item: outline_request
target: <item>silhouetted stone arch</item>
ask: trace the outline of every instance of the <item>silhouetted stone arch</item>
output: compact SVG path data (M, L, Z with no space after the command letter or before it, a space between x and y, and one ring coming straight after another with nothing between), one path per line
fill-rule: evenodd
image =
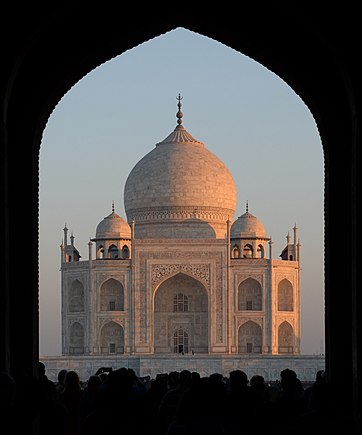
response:
M361 324L360 269L355 253L360 251L361 239L358 223L361 217L359 191L359 159L355 158L359 149L361 117L356 115L360 106L358 42L358 3L342 5L337 8L315 3L312 10L300 5L291 7L270 2L261 7L253 1L244 4L244 17L257 17L259 25L257 33L253 19L245 20L241 27L239 17L226 5L197 12L171 4L167 14L163 16L154 5L147 9L130 4L129 16L137 15L137 20L126 20L119 27L119 17L102 4L97 8L70 8L60 3L48 4L46 8L32 4L28 13L19 14L19 10L11 7L6 17L9 27L17 27L16 38L9 34L8 50L3 53L2 63L4 71L13 71L12 80L5 74L1 84L5 97L1 109L4 122L3 151L4 174L1 211L4 235L2 270L0 317L3 322L0 332L2 345L0 356L2 366L11 372L32 372L37 369L39 340L38 317L39 264L38 259L39 167L38 162L41 139L48 119L57 103L81 78L101 64L142 43L181 26L216 40L252 58L282 78L303 100L311 110L321 136L325 158L325 263L325 288L326 366L329 377L335 385L346 391L346 409L352 412L361 409L361 359L357 350L360 339ZM16 247L21 246L24 233L28 234L32 252L31 261L23 265L23 274L18 273ZM335 219L344 203L344 255L335 255L335 236L340 230L340 219ZM340 270L348 271L344 278L344 311L340 307ZM349 23L345 30L336 34L336 26L343 22ZM17 199L21 196L23 206L20 214ZM23 303L11 296L18 291ZM16 183L20 172L25 183ZM87 22L86 28L80 27L81 22ZM25 151L19 160L19 150Z
M256 323L252 321L248 321L239 327L238 334L238 353L262 353L262 345L263 339L261 326Z
M293 287L290 281L286 279L283 279L278 285L278 294L277 298L278 304L278 311L293 311L294 309Z
M122 284L118 281L112 278L110 278L102 284L100 291L100 311L124 311L124 288Z
M114 321L110 321L103 326L101 330L100 337L100 349L102 354L117 354L124 353L124 331L123 327Z
M71 283L68 295L68 306L69 312L84 312L84 287L82 283L77 279Z
M208 352L208 294L206 289L202 283L196 279L183 273L179 273L162 282L155 293L154 300L154 353L174 353L174 335L175 331L180 329L188 331L188 349L193 350L198 353L204 353ZM187 300L187 311L174 311L175 305L175 300L179 301L179 295L182 295L183 308Z
M279 325L278 332L278 352L281 353L293 353L294 349L295 342L295 338L293 328L289 322L285 321L284 321Z
M258 310L262 310L262 289L261 285L258 281L253 278L247 278L239 284L238 291L238 311L246 310L253 311Z
M84 354L84 329L82 325L78 322L76 322L71 325L69 337L70 337L69 342L69 353L72 354Z

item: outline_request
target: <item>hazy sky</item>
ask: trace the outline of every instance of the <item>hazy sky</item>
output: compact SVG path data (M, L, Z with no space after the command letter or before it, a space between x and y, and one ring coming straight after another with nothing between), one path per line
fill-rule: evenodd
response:
M124 184L130 171L139 160L176 128L177 94L182 94L183 127L196 139L200 141L226 164L235 179L237 191L237 209L234 219L244 213L247 200L250 211L264 224L267 234L273 238L273 258L277 259L285 246L287 233L293 236L293 225L297 223L301 245L301 347L303 355L324 353L324 240L323 201L324 179L322 146L315 122L308 108L292 89L276 75L252 59L208 38L183 29L177 29L141 45L105 63L87 75L64 96L50 117L43 136L40 157L40 355L61 355L61 325L60 248L65 223L75 237L75 244L84 260L88 259L88 241L94 237L98 223L110 213L114 200L116 212L126 219L123 203Z

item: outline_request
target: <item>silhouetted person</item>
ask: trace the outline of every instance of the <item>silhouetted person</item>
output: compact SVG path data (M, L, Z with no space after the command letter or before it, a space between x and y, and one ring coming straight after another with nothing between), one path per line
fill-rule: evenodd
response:
M192 371L191 374L191 383L193 384L198 382L201 378L201 377L200 373L196 371Z
M223 412L223 405L225 390L224 384L215 377L200 378L198 382L192 383L190 388L186 389L184 394L181 396L177 413L176 420L171 423L167 431L167 435L196 434L219 435L224 435L226 430Z
M226 420L230 426L230 430L234 431L234 433L241 433L250 431L255 419L255 412L257 405L257 397L255 393L248 384L248 379L246 373L239 369L237 369L230 372L227 393L226 392L224 407Z
M97 411L91 415L86 424L89 429L88 431L83 430L82 434L89 435L98 435L118 433L124 433L128 435L133 435L145 433L148 424L147 415L144 397L139 390L134 388L135 382L135 375L133 371L123 367L109 372L107 381L103 384L102 389L101 402Z
M275 423L274 406L272 392L270 386L266 384L263 376L259 375L253 375L250 380L250 388L255 395L255 418L252 429L252 435L263 435L266 433L273 433Z
M253 375L250 380L250 387L255 394L256 395L256 399L258 403L267 403L271 401L271 393L268 386L266 384L263 376L259 375Z
M320 370L318 371L317 371L314 383L310 386L308 387L304 390L304 394L306 410L313 408L313 391L316 386L322 383L326 382L325 374L325 370Z
M39 363L38 361L38 377L41 394L43 394L43 389L45 395L48 395L50 390L52 390L55 385L53 381L49 380L49 379L46 374L46 368L44 363L40 361Z
M149 398L148 404L149 402L149 409L148 411L150 418L154 418L157 414L161 401L164 395L168 390L168 374L163 373L157 374L155 379L151 380L150 387L147 394Z
M58 396L64 389L64 384L65 378L67 371L66 369L60 369L57 376L56 389Z
M85 388L83 389L80 400L80 417L79 415L80 423L81 427L86 418L97 410L101 404L102 384L101 378L97 375L91 375L88 380Z
M282 429L288 428L294 421L297 418L304 412L305 408L304 389L295 371L287 368L280 372L280 390L275 399L275 414L276 422L279 428Z
M64 404L59 401L55 383L49 380L42 383L41 390L42 397L41 398L38 422L39 435L68 435L67 429L68 413Z
M79 428L80 408L81 399L82 393L82 388L78 373L70 369L66 374L64 382L64 390L60 393L59 398L60 402L64 405L66 409L68 414L67 425L67 435L78 435Z
M161 400L157 415L158 425L159 430L161 434L165 433L171 422L175 421L177 415L177 411L181 397L185 393L186 389L190 388L191 382L191 372L188 370L182 370L177 377L178 382L166 392Z
M145 385L141 380L136 374L134 370L131 368L127 368L128 372L132 382L132 393L136 396L142 396L146 394L147 390Z

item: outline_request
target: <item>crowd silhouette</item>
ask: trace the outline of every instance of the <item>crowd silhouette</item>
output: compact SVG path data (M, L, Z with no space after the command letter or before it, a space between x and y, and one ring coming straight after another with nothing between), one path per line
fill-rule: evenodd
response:
M33 427L33 435L97 435L120 434L135 435L139 434L160 435L206 434L211 435L279 435L324 434L353 435L359 432L352 417L343 408L344 399L326 379L324 371L317 371L314 384L306 386L302 384L295 371L287 368L280 372L280 378L271 383L265 381L262 375L253 375L249 381L246 373L240 369L232 370L227 377L217 373L202 377L199 373L186 370L158 374L154 379L148 376L140 377L130 368L101 368L85 380L81 380L75 370L60 370L56 382L47 378L45 365L40 361L38 377L22 375L15 379L5 372L0 372L0 408L2 423L7 429L5 434L29 433L22 431L25 425Z

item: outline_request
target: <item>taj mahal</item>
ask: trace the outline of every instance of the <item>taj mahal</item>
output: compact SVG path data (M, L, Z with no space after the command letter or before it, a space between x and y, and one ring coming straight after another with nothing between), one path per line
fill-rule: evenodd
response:
M247 202L245 213L234 219L236 208L236 186L231 173L222 161L189 133L182 125L181 96L178 95L177 127L137 163L131 171L125 183L124 192L125 219L116 213L113 202L111 213L97 224L95 236L88 242L88 260L82 260L66 225L61 246L62 335L62 355L104 356L109 355L233 355L300 355L300 245L296 224L278 260L273 259L272 242L260 220L249 212Z

